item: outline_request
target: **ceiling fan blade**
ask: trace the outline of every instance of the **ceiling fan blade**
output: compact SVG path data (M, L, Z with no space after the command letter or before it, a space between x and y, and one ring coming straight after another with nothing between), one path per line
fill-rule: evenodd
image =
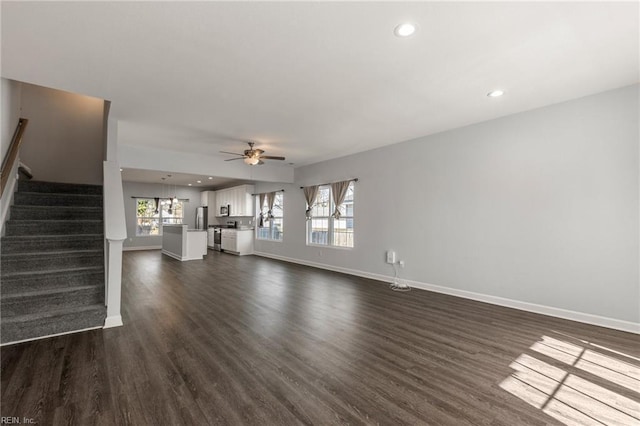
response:
M237 153L222 151L218 151L221 153L229 154L234 155L244 156L245 155Z
M245 157L242 157L238 158L234 158L223 160L226 161L232 161L237 160L241 160Z
M285 160L285 157L279 156L260 156L261 159L279 160Z

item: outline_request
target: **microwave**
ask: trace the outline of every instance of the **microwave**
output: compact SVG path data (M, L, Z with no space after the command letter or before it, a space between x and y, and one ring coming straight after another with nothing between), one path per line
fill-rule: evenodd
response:
M230 216L230 205L225 205L227 206L221 206L220 209L220 216Z

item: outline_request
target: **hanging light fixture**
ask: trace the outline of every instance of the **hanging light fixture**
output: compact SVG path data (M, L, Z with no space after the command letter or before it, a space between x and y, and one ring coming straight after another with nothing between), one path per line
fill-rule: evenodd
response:
M162 192L160 200L160 204L164 206L166 202L165 197L165 182L166 178L165 177L161 177L162 183Z
M173 193L174 193L173 197L169 195L172 188L171 189L171 184L169 184L167 198L167 202L173 205L173 204L178 202L178 199L176 194L177 188L177 187L174 182L173 189ZM168 173L167 178L171 178L172 176L173 175L169 174ZM165 179L164 177L163 180Z
M173 200L173 204L177 204L179 200L178 201L177 194L177 185L174 184L174 193Z

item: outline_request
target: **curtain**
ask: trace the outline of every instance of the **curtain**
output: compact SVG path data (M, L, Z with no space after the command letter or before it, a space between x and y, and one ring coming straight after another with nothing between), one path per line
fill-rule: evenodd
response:
M259 227L264 227L264 216L262 212L264 204L264 202L266 198L266 193L261 193L263 194L259 194L259 208L260 212L259 217Z
M154 207L155 205L154 213L157 214L159 213L159 198L154 198Z
M268 219L269 220L274 218L272 212L274 205L276 194L276 192L270 192L266 194L268 207L267 217Z
M306 215L306 220L310 220L312 216L312 209L316 201L318 191L319 187L317 184L313 186L308 186L303 188L304 193L307 204Z
M333 199L335 206L335 210L332 216L336 219L339 219L341 215L339 209L343 202L350 184L351 180L347 180L349 181L345 181L333 183L331 185Z

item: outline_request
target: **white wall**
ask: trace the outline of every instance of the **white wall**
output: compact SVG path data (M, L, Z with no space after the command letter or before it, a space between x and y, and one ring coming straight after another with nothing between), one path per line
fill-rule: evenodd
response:
M102 172L104 156L104 100L23 83L21 96L22 116L30 120L25 134L21 150L21 160L30 167L36 180L76 183L102 184Z
M193 189L189 187L178 186L169 188L167 185L155 184L132 182L123 182L123 186L127 234L127 238L123 245L125 249L151 247L160 247L162 244L162 236L136 236L136 200L131 197L148 197L148 198L173 196L175 194L180 199L188 199L189 201L185 203L184 222L190 229L195 227L195 219L196 209L200 205L200 189Z
M384 262L385 251L392 248L406 263L400 278L441 287L453 293L484 295L633 323L640 323L639 264L639 159L638 86L631 86L358 154L296 169L294 185L258 184L255 192L285 188L285 234L283 243L255 241L256 251L305 262L389 276L394 270ZM351 250L309 247L305 243L305 203L300 186L358 177L355 189L355 248Z
M1 122L0 149L1 159L4 159L19 120L21 112L20 109L21 83L3 78L2 77L0 90L1 94L0 110Z

